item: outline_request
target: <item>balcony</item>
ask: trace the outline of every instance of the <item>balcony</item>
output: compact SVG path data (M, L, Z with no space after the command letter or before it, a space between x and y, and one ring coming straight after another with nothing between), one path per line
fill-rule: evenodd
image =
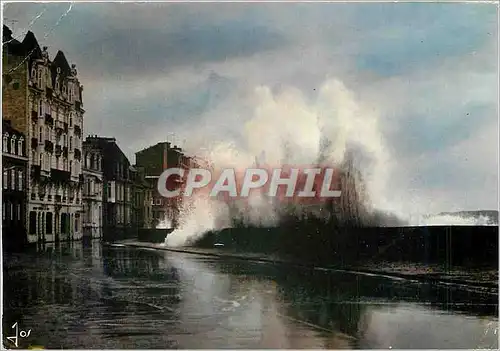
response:
M80 150L75 148L74 151L74 155L75 159L80 160L81 160L81 152Z
M69 183L70 181L70 172L56 169L52 168L51 171L51 180L55 183L60 183L58 184L65 183Z
M45 140L45 151L52 153L53 153L54 149L54 146L52 142L48 140Z
M31 148L35 150L37 149L38 145L38 139L36 138L31 138Z
M31 117L33 121L34 122L38 122L38 112L36 111L31 111Z
M76 125L75 124L74 129L75 135L79 135L77 136L81 137L81 133L82 134L80 126Z
M51 114L46 113L45 116L45 124L52 126L54 125L54 120L51 115Z
M59 157L60 157L62 152L62 148L61 145L56 145L55 150L56 156Z
M68 157L68 147L63 147L63 157L69 158Z

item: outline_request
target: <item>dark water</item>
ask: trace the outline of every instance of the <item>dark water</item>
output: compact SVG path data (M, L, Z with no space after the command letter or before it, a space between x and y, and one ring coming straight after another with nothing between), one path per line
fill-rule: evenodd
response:
M111 248L95 243L90 248L74 243L20 255L4 255L4 309L3 322L4 338L12 334L10 327L17 321L21 330L32 329L29 337L20 339L19 346L40 345L46 348L128 348L327 348L331 349L354 348L498 348L498 296L380 277L301 270L243 261L231 261L186 254L120 247Z

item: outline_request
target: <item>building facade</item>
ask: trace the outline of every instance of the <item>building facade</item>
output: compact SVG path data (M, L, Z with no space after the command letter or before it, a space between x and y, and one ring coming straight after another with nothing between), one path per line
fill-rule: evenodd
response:
M146 180L145 175L144 169L142 167L134 166L135 171L134 190L134 204L135 208L134 210L137 216L137 224L138 228L149 229L155 228L155 224L153 220L153 202L154 204L153 195L153 182Z
M26 139L24 134L12 128L10 121L3 121L2 167L3 172L2 187L2 224L3 246L7 248L16 248L27 244L26 225L26 216L27 198L26 181L28 166L28 159L26 153Z
M183 154L182 149L175 145L172 147L170 142L161 142L136 153L136 165L144 170L145 178L150 183L149 187L153 189L153 195L152 214L154 226L159 226L169 228L178 228L180 213L183 204L182 197L167 199L160 195L157 189L157 182L160 175L168 168L189 168L191 160ZM178 179L174 186L181 188L183 183ZM168 187L173 191L175 188Z
M117 144L115 138L110 138L94 136L90 136L86 138L85 143L90 148L99 150L101 157L101 166L103 174L103 209L102 214L103 240L110 241L137 236L137 223L134 221L133 212L134 205L132 196L133 194L133 175L134 171L131 167L129 161Z
M13 39L11 31L4 25L3 39L6 44L3 48L3 73L6 84L3 85L3 119L10 120L12 126L26 136L28 149L28 171L29 175L28 188L27 221L28 239L29 243L80 239L83 232L81 222L82 201L81 196L83 180L81 162L81 149L84 111L82 97L83 88L78 79L75 65L69 65L62 51L58 51L54 59L50 61L46 46L41 49L33 33L29 31L22 42Z
M83 207L83 236L87 238L96 239L102 239L103 231L103 197L104 181L102 167L102 160L101 149L94 147L91 143L83 142L83 187L82 191Z

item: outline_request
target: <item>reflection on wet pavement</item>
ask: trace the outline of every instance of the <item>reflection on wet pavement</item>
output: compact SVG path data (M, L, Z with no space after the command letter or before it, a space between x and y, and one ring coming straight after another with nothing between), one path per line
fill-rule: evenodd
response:
M142 249L102 247L97 241L90 248L74 243L20 255L4 256L4 313L3 328L7 331L16 320L21 327L32 329L30 337L20 340L21 346L42 345L48 348L127 348L335 348L497 348L498 311L497 296L452 288L371 276L291 269L275 265Z

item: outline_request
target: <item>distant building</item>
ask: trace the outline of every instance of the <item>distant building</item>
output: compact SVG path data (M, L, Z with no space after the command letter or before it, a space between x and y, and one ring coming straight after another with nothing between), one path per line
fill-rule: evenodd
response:
M180 197L169 199L165 198L158 193L157 188L157 182L160 175L168 168L190 168L190 159L182 153L182 149L176 146L172 147L170 142L160 142L155 145L142 150L136 153L136 164L143 169L146 178L150 183L153 190L153 196L152 215L155 226L161 223L168 223L172 228L176 228L178 224L179 215L182 204ZM181 182L179 181L177 186L181 187Z
M54 59L50 61L46 46L41 50L33 33L29 30L22 42L14 39L9 28L4 25L3 30L3 96L2 107L3 119L11 121L11 126L26 136L29 181L28 192L28 239L29 243L62 240L74 240L82 238L82 230L80 214L82 209L81 196L82 177L81 158L81 140L84 114L82 98L83 87L79 82L75 65L69 65L62 51L58 51Z
M83 169L83 177L84 179L82 197L83 201L83 236L94 239L102 238L103 232L103 201L104 183L102 163L103 158L100 149L91 143L83 142L83 158L84 162Z
M10 121L3 121L2 170L3 170L2 189L2 222L3 246L6 248L18 247L27 244L26 224L27 190L26 183L28 164L28 159L26 153L26 139L24 134L12 128Z
M88 136L84 143L89 149L98 150L101 156L101 166L103 173L103 240L110 241L136 236L137 225L133 219L133 207L134 205L132 196L133 192L133 170L128 159L117 144L115 138L110 138L94 136Z

